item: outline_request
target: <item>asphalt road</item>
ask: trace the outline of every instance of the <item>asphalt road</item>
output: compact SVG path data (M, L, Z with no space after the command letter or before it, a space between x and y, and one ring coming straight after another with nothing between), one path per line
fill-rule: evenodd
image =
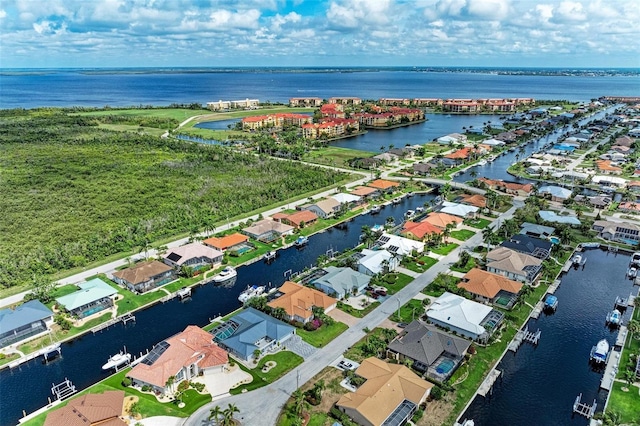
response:
M438 274L446 272L451 264L457 261L461 250L471 249L483 243L481 232L477 232L474 236L443 258L436 264L415 279L411 283L394 295L386 300L377 308L326 346L321 348L299 366L275 382L262 388L243 394L226 397L210 403L202 407L191 416L184 421L183 426L201 426L210 424L207 420L211 408L217 405L224 409L229 404L235 404L241 411L235 416L245 426L256 426L275 425L279 414L292 393L301 385L308 381L328 365L341 356L349 348L365 336L364 328L372 329L378 326L401 306L405 304L417 294L428 284L432 282ZM522 205L521 201L514 199L514 206L495 220L491 226L496 227L504 220L512 217L516 209Z

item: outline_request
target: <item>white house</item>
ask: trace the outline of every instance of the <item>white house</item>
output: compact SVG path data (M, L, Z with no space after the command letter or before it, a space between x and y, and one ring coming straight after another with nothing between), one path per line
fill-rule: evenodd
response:
M493 309L489 306L472 301L460 296L445 291L440 297L435 300L426 312L427 317L432 323L466 337L474 340L483 336L487 331L484 326L488 317L492 314Z
M398 236L385 233L378 239L377 243L381 248L399 256L406 256L411 254L415 249L419 254L424 251L425 243Z
M492 138L489 139L481 141L482 144L492 146L498 146L505 145L505 142Z
M364 274L371 276L384 272L385 267L387 267L389 271L395 270L399 264L399 259L386 250L373 250L365 249L361 252L364 256L358 260L358 271Z
M345 193L339 193L332 196L330 197L332 198L342 205L346 205L350 206L356 204L357 204L361 201L361 197L356 195Z
M438 143L447 145L459 143L466 143L467 141L467 136L463 134L457 133L453 133L437 138Z
M438 210L441 212L464 218L474 218L479 210L479 208L474 206L446 201L441 202L442 207Z

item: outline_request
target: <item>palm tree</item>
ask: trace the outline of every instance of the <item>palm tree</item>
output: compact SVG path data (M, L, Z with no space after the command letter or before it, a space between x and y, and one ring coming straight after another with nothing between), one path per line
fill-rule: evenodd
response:
M451 223L448 223L442 233L444 239L444 243L447 244L448 244L448 237L451 235L452 229L455 226Z
M234 414L241 412L235 404L229 404L227 409L223 410L223 414L222 423L223 426L231 426L235 424Z
M640 337L640 321L636 320L632 320L628 323L627 327L629 334L630 332L631 337L629 340L629 346L631 343L631 339L639 339Z
M173 393L173 386L175 383L175 375L174 377L173 375L168 377L166 382L165 385L171 393L172 391Z
M300 389L298 389L292 393L293 401L293 410L295 414L299 417L301 416L306 406L306 402L304 394Z
M208 417L208 421L214 420L216 425L219 425L220 417L222 416L223 412L223 410L217 404L214 408L210 409L210 413Z
M494 229L490 227L485 227L482 231L483 240L487 245L487 250L490 251L490 246L493 240L495 233Z

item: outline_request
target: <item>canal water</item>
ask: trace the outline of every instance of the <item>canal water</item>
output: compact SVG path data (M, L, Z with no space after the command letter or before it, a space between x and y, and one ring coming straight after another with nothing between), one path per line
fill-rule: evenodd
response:
M606 397L606 391L598 391L603 372L593 371L588 362L592 346L605 337L612 347L618 333L605 325L606 314L613 309L616 296L626 297L637 290L626 276L630 255L616 254L604 250L596 249L585 251L587 261L584 268L572 269L561 277L561 284L555 294L559 301L556 314L541 314L538 320L530 319L527 325L531 331L541 330L541 337L537 347L524 342L517 353L508 352L497 367L504 374L494 383L493 394L486 397L477 396L462 417L474 420L476 426L495 425L585 425L589 423L583 416L572 416L572 407L576 397L581 393L583 402L592 403L596 398L598 405L598 411L602 411ZM626 310L624 322L629 320L630 310Z
M62 345L62 357L44 365L41 358L31 361L13 369L6 368L0 372L0 426L16 425L24 410L29 413L47 404L47 397L51 396L51 385L60 383L66 378L72 381L78 389L83 389L110 375L100 369L109 357L126 347L127 351L135 355L147 350L160 341L182 330L188 325L205 326L216 316L226 314L242 306L236 297L249 285L271 285L279 287L290 273L300 272L305 268L317 263L317 258L329 250L336 252L351 248L358 244L362 226L371 226L384 223L388 217L393 217L396 223L400 223L406 211L430 203L436 196L429 194L416 194L411 197L405 197L399 204L386 206L376 215L366 214L355 217L345 224L311 236L307 245L300 249L293 247L278 251L278 259L268 264L261 261L237 269L238 274L236 282L231 288L219 287L209 284L194 288L192 298L184 302L174 299L165 303L160 303L135 313L136 321L126 325L118 324L95 334L90 333Z

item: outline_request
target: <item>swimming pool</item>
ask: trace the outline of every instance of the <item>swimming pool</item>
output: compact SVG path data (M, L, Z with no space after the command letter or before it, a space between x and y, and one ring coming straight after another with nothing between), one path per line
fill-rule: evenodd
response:
M440 363L436 368L436 372L440 374L446 375L447 374L452 370L455 365L455 361L452 360L447 358L448 359L443 359Z
M553 149L555 149L563 151L569 151L571 152L575 150L575 147L573 146L558 144L553 146Z
M549 241L553 244L558 244L560 243L560 239L556 237L549 237Z

